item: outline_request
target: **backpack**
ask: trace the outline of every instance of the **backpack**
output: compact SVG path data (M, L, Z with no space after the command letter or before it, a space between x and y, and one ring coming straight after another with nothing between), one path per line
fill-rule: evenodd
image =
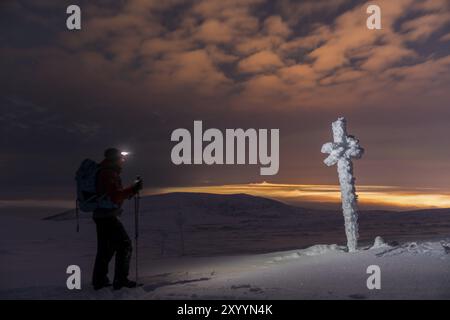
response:
M119 208L118 206L111 201L107 195L97 195L96 185L97 175L100 168L96 162L90 159L84 159L76 172L76 177L75 177L77 189L76 211L77 225L77 233L79 230L79 225L78 218L79 220L78 209L84 212L93 212L96 208L111 209Z
M85 159L81 164L79 168L76 173L76 177L75 178L77 186L77 200L79 209L84 212L91 212L98 208L98 196L96 190L96 182L97 174L99 169L99 165L94 161L90 159Z

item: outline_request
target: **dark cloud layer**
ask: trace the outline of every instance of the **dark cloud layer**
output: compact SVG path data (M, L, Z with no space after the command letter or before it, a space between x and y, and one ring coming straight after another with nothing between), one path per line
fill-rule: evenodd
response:
M69 197L73 191L73 174L79 161L87 156L99 159L104 148L113 144L134 151L126 172L128 179L138 172L147 178L147 186L160 187L262 181L257 167L176 167L170 163L170 132L179 127L192 127L193 120L203 120L205 126L222 128L247 127L280 128L280 170L277 176L263 178L273 182L312 183L336 183L335 171L323 167L320 146L331 138L330 122L342 114L349 119L349 130L358 136L368 153L356 166L358 182L368 184L448 187L450 179L449 123L450 15L448 0L377 0L382 10L382 30L372 32L365 27L367 2L363 1L275 1L255 0L79 1L83 16L81 31L71 32L65 29L65 8L71 1L40 1L5 1L0 4L0 110L2 193L4 199L27 197Z

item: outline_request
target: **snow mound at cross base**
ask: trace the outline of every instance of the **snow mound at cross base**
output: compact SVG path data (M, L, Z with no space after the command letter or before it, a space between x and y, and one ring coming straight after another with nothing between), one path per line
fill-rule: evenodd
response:
M449 241L445 240L441 240L440 242L410 242L394 247L388 249L383 251L376 254L379 257L386 257L402 255L407 255L411 256L416 255L425 255L439 257L441 258L444 257L450 253L450 245Z
M290 260L299 258L303 256L315 256L332 253L341 253L346 251L348 249L344 246L340 246L336 244L327 245L325 244L317 244L319 245L314 245L305 249L297 250L294 252L285 253L285 254L273 257L273 261L277 261Z
M377 236L374 241L374 243L370 249L390 248L391 246L386 243L382 237L378 236Z
M343 252L347 250L348 249L344 246L340 246L336 244L327 245L319 244L318 245L314 245L308 248L299 251L299 254L305 256L314 256L331 253L332 252Z
M370 247L360 248L355 252L373 252L377 258L384 257L401 256L424 255L439 257L441 259L450 254L450 242L447 240L442 240L439 242L408 242L400 245L392 246L384 242L384 241L380 236L375 238L374 245ZM269 254L270 258L269 263L273 263L298 259L305 257L309 257L327 255L332 255L349 254L346 246L340 246L336 244L318 244L304 249L298 250L279 252Z

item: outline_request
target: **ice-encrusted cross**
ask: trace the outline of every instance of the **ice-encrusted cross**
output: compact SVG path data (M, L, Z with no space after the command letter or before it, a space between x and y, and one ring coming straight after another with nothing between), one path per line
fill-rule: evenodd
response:
M347 240L347 244L349 252L353 252L357 250L358 230L357 197L354 183L352 158L360 159L365 150L359 146L359 141L354 137L346 133L346 122L345 118L341 117L332 123L333 139L335 141L326 143L322 147L321 152L330 155L323 161L327 166L331 166L337 164L338 175L340 184L343 213L345 221L345 228Z

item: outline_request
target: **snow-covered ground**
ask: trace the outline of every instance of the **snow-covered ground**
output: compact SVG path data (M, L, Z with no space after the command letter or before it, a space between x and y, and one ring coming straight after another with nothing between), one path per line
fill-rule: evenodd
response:
M140 279L144 284L141 288L115 291L106 288L95 293L89 285L96 244L94 224L87 218L81 220L81 233L76 233L71 211L48 220L8 216L1 216L0 221L0 298L71 299L262 299L426 299L432 298L450 299L450 213L444 210L401 213L371 212L362 214L360 232L363 240L357 253L346 253L340 245L345 244L342 216L336 213L315 211L290 207L275 201L242 195L230 196L175 194L142 199L140 254ZM82 272L82 290L69 291L66 287L66 267L72 264L80 265ZM369 290L365 283L369 276L366 272L368 265L378 265L381 270L381 290ZM132 236L133 215L125 212L123 221ZM379 242L373 248L374 233L384 236L390 246ZM180 224L183 228L184 252L181 239Z

